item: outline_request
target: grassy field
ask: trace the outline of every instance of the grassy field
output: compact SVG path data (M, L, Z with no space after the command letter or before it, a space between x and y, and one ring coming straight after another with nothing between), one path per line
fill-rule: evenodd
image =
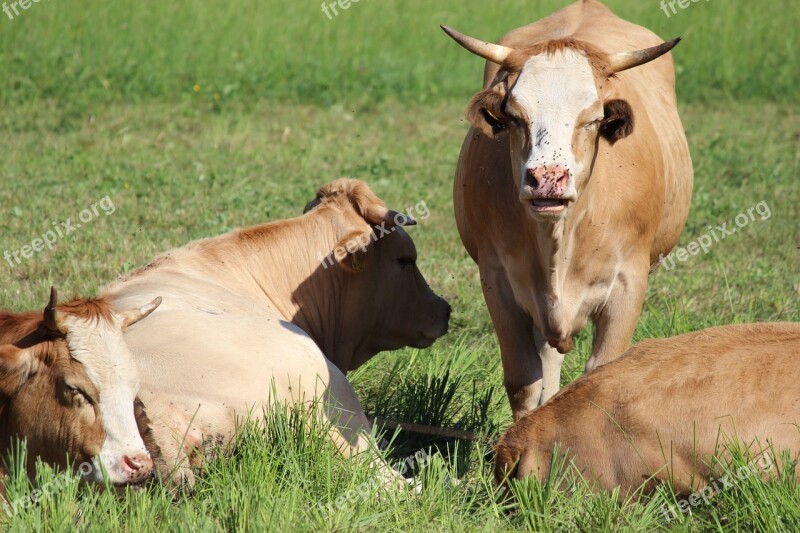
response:
M452 210L452 174L466 127L463 114L467 99L479 87L482 64L440 34L439 22L490 40L563 4L552 0L499 2L362 0L329 21L317 2L69 2L40 1L11 21L0 12L0 239L0 252L19 250L60 222L77 219L94 204L102 207L70 235L20 263L0 261L0 307L19 310L43 307L51 283L64 293L86 295L171 247L241 226L298 215L320 185L342 175L365 179L394 209L425 201L432 215L410 230L418 246L420 270L455 309L449 334L431 349L383 353L350 376L369 414L408 421L456 427L481 433L478 442L431 439L400 433L388 458L399 461L424 448L433 455L417 473L425 488L419 496L374 490L371 465L339 458L318 426L309 435L292 413L270 413L266 432L249 429L229 456L211 458L194 491L174 498L160 485L121 497L77 486L75 477L42 469L37 487L48 490L39 503L0 518L0 529L62 531L77 527L91 531L346 530L735 530L800 530L800 491L789 475L767 485L753 478L726 491L686 516L666 521L660 508L677 500L666 488L651 498L629 501L591 492L567 470L568 492L528 482L519 486L514 501L503 500L490 481L491 444L512 420L502 382L498 348L479 288L477 269L460 244ZM661 337L727 323L775 320L800 321L800 190L799 11L792 0L777 0L756 6L741 0L699 2L667 18L656 1L626 2L608 2L618 13L667 37L681 34L686 38L676 51L679 100L697 174L692 211L681 241L683 246L755 205L762 207L755 219L705 253L654 274L635 339ZM579 376L589 351L591 331L583 331L565 364L564 384ZM10 501L31 496L32 485L13 472L7 484Z

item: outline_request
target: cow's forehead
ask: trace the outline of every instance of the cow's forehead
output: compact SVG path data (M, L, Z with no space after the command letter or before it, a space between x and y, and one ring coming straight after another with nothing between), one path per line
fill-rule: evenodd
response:
M588 58L577 50L565 49L552 54L543 54L530 57L522 69L509 97L519 106L522 107L531 119L540 114L556 111L574 116L564 118L573 119L584 110L600 100L595 82L594 72Z
M414 252L416 249L413 240L403 227L397 226L390 230L390 234L379 240L379 242L382 242L384 248L394 253L405 253Z
M112 322L101 319L91 318L87 319L69 315L64 318L64 324L68 332L67 341L71 357L83 365L90 379L102 395L112 392L115 386L133 385L138 383L138 372L131 353L123 338L119 317L113 315Z

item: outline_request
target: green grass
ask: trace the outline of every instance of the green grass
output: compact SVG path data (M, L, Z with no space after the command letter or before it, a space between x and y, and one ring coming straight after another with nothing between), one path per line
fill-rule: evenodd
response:
M17 266L0 259L0 306L16 310L43 308L51 283L67 294L91 295L108 282L170 248L241 226L298 215L318 186L342 175L363 179L396 210L425 201L432 215L410 230L419 248L420 267L434 288L454 305L451 332L431 349L383 353L350 376L369 414L413 422L457 426L482 435L472 443L400 433L388 458L399 461L420 449L436 451L430 464L417 473L425 487L420 495L371 491L372 467L364 461L339 459L317 425L308 433L296 430L301 422L284 412L269 414L266 432L251 427L230 453L211 459L194 491L175 498L161 486L123 496L77 487L74 479L42 469L39 488L61 479L59 491L10 519L0 516L0 529L64 531L76 526L90 531L217 530L617 530L797 530L800 526L800 493L789 475L765 485L754 479L723 492L683 521L665 522L660 507L676 498L665 488L653 497L625 503L604 494L594 494L565 466L548 486L526 481L516 489L516 501L504 500L491 483L491 444L510 422L494 332L481 295L477 270L458 239L452 208L452 174L466 127L462 114L468 98L479 86L481 64L443 36L436 26L441 22L490 39L561 4L553 1L441 2L363 0L330 22L314 3L86 2L59 3L43 0L11 22L0 12L0 215L0 252L18 249L108 195L115 207ZM800 107L797 100L798 9L787 0L757 6L740 1L699 2L667 19L654 2L610 2L620 13L668 37L682 33L686 39L676 51L679 99L697 173L692 210L680 245L685 245L762 201L770 208L768 220L757 219L702 254L654 274L635 339L666 336L726 323L774 320L800 321L798 261ZM592 333L586 330L565 362L564 384L581 375ZM31 493L27 479L12 472L8 489L11 500ZM366 496L346 498L360 489Z
M124 101L201 99L218 105L261 98L329 104L340 102L375 103L389 98L426 104L444 98L465 98L473 92L482 63L449 40L437 27L444 23L484 39L495 39L523 22L533 21L567 3L559 0L500 0L489 2L447 0L434 3L421 0L363 0L330 20L321 12L321 1L240 0L228 3L197 0L119 2L42 0L13 20L0 13L0 101L9 106L33 100L53 100L76 115L94 110L98 104ZM679 91L685 101L770 98L797 102L800 11L793 0L774 0L757 5L745 0L718 0L696 3L668 18L655 0L610 0L607 4L621 16L652 29L663 38L686 37L676 52Z

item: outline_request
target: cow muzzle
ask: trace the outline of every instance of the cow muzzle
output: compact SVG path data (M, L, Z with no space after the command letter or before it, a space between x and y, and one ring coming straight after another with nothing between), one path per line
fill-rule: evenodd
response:
M127 478L126 483L131 484L137 484L142 482L149 478L153 472L153 462L148 453L139 453L132 455L127 455L123 456L121 461L122 469Z
M422 348L430 347L436 340L446 334L449 328L449 321L452 310L451 306L442 297L437 297L436 306L436 310L434 314L434 318L420 331L420 336L416 343L412 344L413 347Z
M142 451L136 451L119 455L112 458L101 454L93 459L93 467L89 475L82 473L87 480L102 483L104 479L104 472L110 483L119 488L129 487L136 488L142 485L154 476L154 463L149 453Z
M569 169L561 165L542 165L526 169L520 189L519 200L528 207L534 215L561 215L575 198L574 190Z

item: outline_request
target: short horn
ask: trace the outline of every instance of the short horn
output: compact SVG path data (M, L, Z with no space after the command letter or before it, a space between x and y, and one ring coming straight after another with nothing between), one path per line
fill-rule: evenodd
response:
M514 50L513 48L484 41L465 35L447 26L442 25L441 28L453 39L464 48L476 55L500 65L505 61Z
M43 312L43 323L47 329L53 332L63 333L62 322L57 309L58 294L55 287L51 286L50 298L48 303Z
M123 323L123 330L131 326L145 318L155 310L162 302L162 298L159 296L149 303L139 308L135 308L127 311L123 314L124 318Z
M672 40L650 48L629 52L623 52L609 55L608 65L611 73L616 73L645 64L667 53L681 41L681 36Z

